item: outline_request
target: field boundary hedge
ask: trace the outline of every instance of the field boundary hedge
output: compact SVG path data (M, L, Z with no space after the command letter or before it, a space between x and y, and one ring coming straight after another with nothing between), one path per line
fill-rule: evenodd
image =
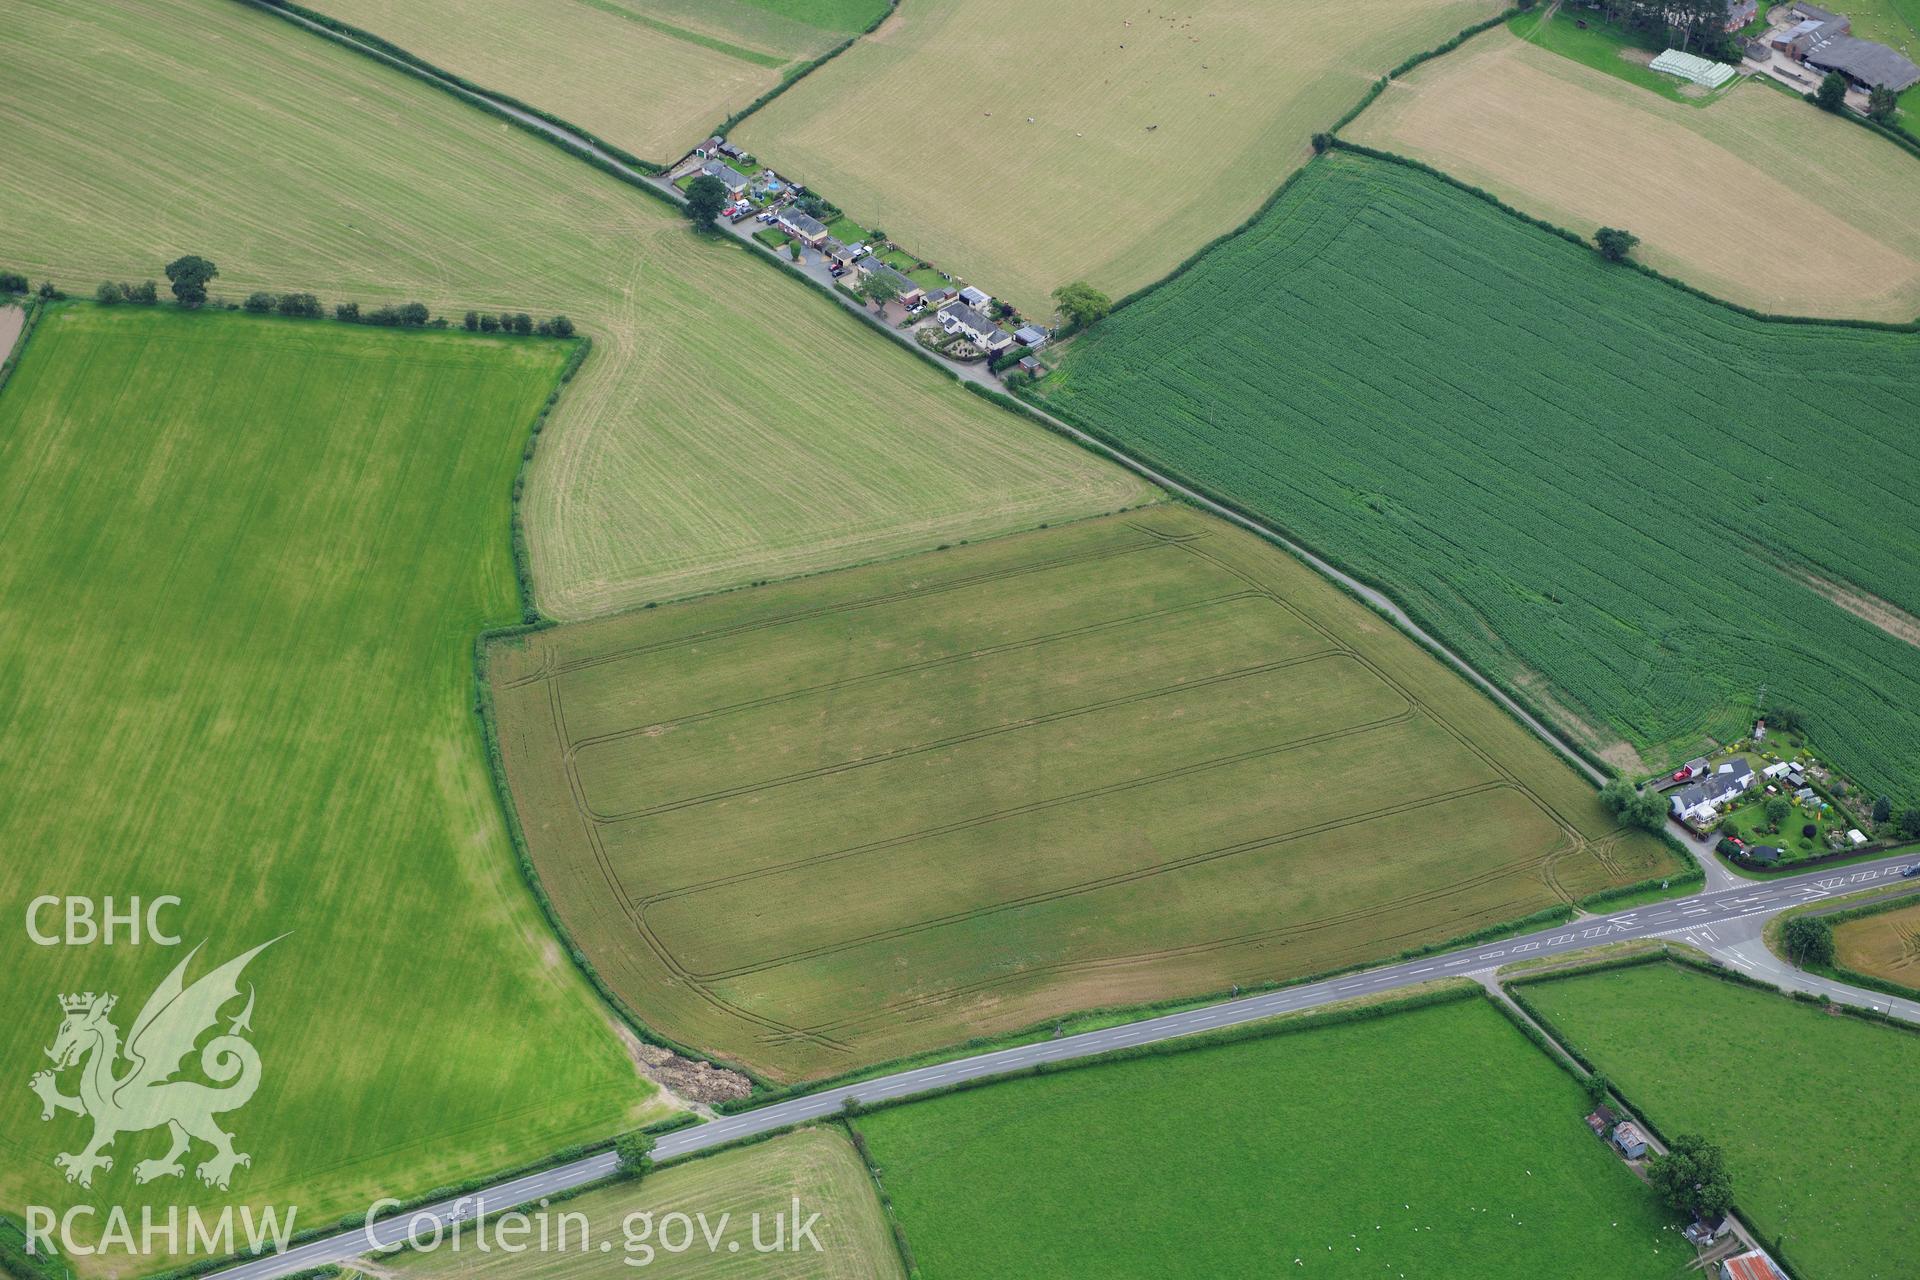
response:
M1357 103L1325 130L1314 135L1316 156L1321 149L1319 138L1332 138L1378 97L1390 81L1426 61L1452 51L1471 37L1505 21L1524 10L1513 5L1492 18L1468 26L1441 44L1423 52L1412 55L1373 83ZM1311 157L1307 162L1296 169L1241 223L1207 241L1158 279L1130 292L1114 302L1108 315L1118 312L1182 275L1219 245L1247 231L1269 212L1313 161Z
M864 1136L854 1125L850 1116L843 1114L838 1123L845 1132L866 1169L888 1225L896 1251L910 1280L917 1280L921 1274L903 1226L899 1220L890 1195L886 1189L880 1170L872 1155Z
M666 165L644 159L563 118L507 94L482 86L455 72L439 66L378 35L291 0L239 0L246 5L266 10L277 10L324 29L345 42L356 43L401 65L403 69L433 82L444 82L440 87L452 87L486 100L496 107L495 114L527 127L509 114L496 109L500 106L510 107L573 134L634 167L650 173L661 173Z
M19 304L24 312L21 328L10 350L0 364L0 391L4 391L15 369L20 362L36 327L41 313L47 304L38 297L28 295L20 299Z
M1865 1022L1877 1023L1920 1036L1920 1026L1843 1004L1830 1004L1801 992L1791 992L1710 961L1682 952L1664 948L1640 954L1611 958L1561 970L1517 977L1501 984L1511 999L1553 1039L1563 1053L1591 1074L1598 1070L1568 1035L1541 1012L1519 988L1560 981L1649 964L1665 963L1689 969L1733 985L1750 988L1802 1003L1819 1004ZM1769 1241L1768 1252L1793 1275L1808 1275L1782 1249L1780 1233L1764 1231L1759 1218L1738 1207L1733 1211L1754 1238ZM1609 1089L1661 1144L1671 1147L1671 1140L1643 1107L1638 1105L1609 1077Z
M1470 933L1387 956L1281 981L1124 1006L1101 1006L1041 1020L999 1035L972 1038L947 1048L899 1058L830 1077L786 1086L748 1099L723 1101L713 1106L717 1115L733 1114L838 1087L851 1086L922 1066L935 1065L1037 1041L1055 1027L1069 1021L1115 1019L1114 1026L1121 1026L1173 1012L1319 983L1335 978L1517 935L1537 928L1566 923L1574 914L1574 908L1564 904Z
M815 58L787 70L777 85L725 119L713 132L712 136L726 137L731 130L825 64L844 53L860 40L875 31L897 11L900 0L888 0L888 8L863 29L849 36L841 43Z
M1913 847L1920 842L1912 841L1875 841L1861 847L1835 851L1782 863L1759 863L1744 854L1725 854L1715 849L1715 855L1747 872L1761 878L1801 873L1812 868L1833 864L1846 864Z
M1629 257L1617 265L1662 283L1701 300L1763 323L1858 329L1894 333L1920 333L1920 320L1902 322L1820 317L1764 312L1724 299ZM1336 137L1330 141L1329 148L1359 155L1381 162L1400 165L1431 177L1490 204L1509 215L1591 252L1595 252L1591 242L1573 231L1515 208L1490 192L1463 181L1425 162Z
M1862 973L1840 964L1837 960L1833 963L1822 965L1800 964L1801 968L1808 972L1878 993L1911 1000L1920 1000L1920 987L1909 986L1873 975ZM1781 914L1780 921L1802 915L1815 915L1836 927L1846 923L1913 906L1920 901L1920 895L1908 893L1896 895L1836 912L1820 913L1817 902Z

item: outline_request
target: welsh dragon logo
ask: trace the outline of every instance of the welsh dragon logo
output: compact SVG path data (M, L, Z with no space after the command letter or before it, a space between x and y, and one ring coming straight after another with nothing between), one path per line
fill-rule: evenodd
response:
M240 997L238 978L251 960L278 938L248 951L186 986L184 972L200 948L196 946L153 992L130 1027L124 1045L111 1018L118 997L90 992L60 997L64 1018L48 1055L55 1067L35 1073L29 1085L43 1102L42 1120L64 1111L94 1119L92 1140L80 1151L53 1157L69 1181L88 1188L96 1170L112 1170L113 1158L105 1153L117 1136L166 1126L172 1145L163 1157L141 1160L134 1168L137 1183L184 1175L181 1160L196 1139L213 1147L212 1155L196 1167L200 1180L209 1186L227 1190L234 1168L251 1164L250 1156L233 1149L233 1137L215 1121L216 1115L238 1109L252 1098L260 1082L260 1058L243 1033L249 1032L255 996L249 984L244 1008L199 1050L200 1072L215 1085L177 1078L204 1033L216 1027L223 1008ZM58 1074L79 1066L78 1096L60 1093Z

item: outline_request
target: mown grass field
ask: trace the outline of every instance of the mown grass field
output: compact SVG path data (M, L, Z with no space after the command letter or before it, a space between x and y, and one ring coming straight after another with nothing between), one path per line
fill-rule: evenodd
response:
M1912 988L1920 988L1920 902L1913 903L1844 922L1835 927L1836 963L1848 969Z
M1417 158L1537 216L1587 235L1602 225L1629 228L1641 237L1638 258L1717 296L1768 312L1911 321L1920 311L1920 168L1890 142L1761 83L1742 82L1703 108L1669 101L1496 28L1399 80L1344 133L1355 142Z
M735 139L915 252L1044 318L1055 286L1083 278L1116 297L1161 277L1203 244L1249 217L1310 154L1309 135L1330 125L1393 65L1500 11L1485 0L1299 0L1277 7L1265 0L1200 0L1181 9L1068 0L1038 6L1011 0L909 0L878 31L743 122Z
M1920 612L1920 465L1907 443L1920 410L1920 335L1755 321L1622 268L1407 166L1338 153L1315 163L1261 223L1077 341L1039 391L1043 401L1137 453L1258 513L1396 596L1458 652L1542 707L1573 735L1628 770L1693 754L1706 737L1736 738L1759 702L1796 707L1836 762L1873 791L1910 797L1920 775L1920 652L1889 619Z
M667 164L706 137L715 126L843 39L844 35L741 0L706 0L697 7L680 0L550 0L537 6L501 4L483 0L413 0L400 6L379 0L315 0L313 8L380 36L442 68L555 114L647 160Z
M1656 964L1528 986L1525 995L1666 1134L1702 1133L1725 1146L1738 1204L1766 1240L1784 1234L1787 1258L1811 1279L1898 1280L1920 1270L1920 1226L1911 1213L1912 1170L1920 1159L1920 1123L1906 1103L1920 1068L1920 1035L1839 1016L1766 992L1743 988L1672 965Z
M1661 845L1616 832L1589 785L1458 678L1289 556L1189 509L1163 507L902 561L502 641L489 663L508 772L533 856L569 930L624 999L660 1031L784 1079L825 1075L1070 1013L1292 977L1445 939L1674 867Z
M165 1151L165 1133L123 1134L90 1192L66 1184L52 1157L82 1146L91 1127L70 1114L44 1124L28 1082L61 1021L61 992L117 992L122 1033L163 976L204 939L196 974L285 932L246 972L259 997L252 1024L264 1068L259 1095L223 1120L253 1161L234 1181L232 1201L294 1205L304 1226L610 1133L661 1110L632 1068L603 1008L560 951L516 870L472 711L474 634L518 614L509 550L508 493L528 428L567 358L567 344L363 330L325 323L65 304L43 316L0 400L0 491L8 494L0 579L0 756L11 763L0 823L0 897L13 923L0 934L5 1036L0 1063L0 1204L217 1204L193 1176L135 1186L134 1163ZM44 893L117 899L177 894L183 947L33 946L22 927L29 899ZM151 1270L157 1260L86 1259L93 1275Z
M857 1121L926 1280L996 1275L1069 1274L1091 1280L1182 1275L1590 1277L1594 1280L1680 1277L1692 1254L1655 1198L1582 1126L1583 1091L1481 998L1395 1013L1373 1021L1294 1031L1236 1044L1057 1072L876 1112Z
M7 265L87 291L102 277L146 279L184 250L219 262L218 292L302 289L369 302L416 297L457 317L465 307L569 313L598 343L545 433L523 506L541 605L569 618L748 582L830 568L1130 505L1147 492L1134 478L963 391L802 283L785 279L738 247L697 238L674 209L427 85L233 0L136 0L106 8L70 0L29 0L0 23L0 103L9 124L0 133L0 215ZM189 159L175 155L180 138L194 139Z
M479 1253L469 1235L464 1249L402 1254L378 1264L379 1274L417 1280L457 1277L465 1280L561 1280L658 1274L678 1280L748 1277L758 1280L894 1280L903 1274L902 1264L867 1168L841 1129L806 1129L655 1171L639 1184L610 1184L554 1206L549 1213L584 1213L587 1250L580 1251L581 1228L571 1227L575 1248ZM762 1246L776 1240L776 1215L781 1215L791 1234L796 1200L802 1223L817 1212L812 1234L821 1248L755 1251L753 1220L759 1214ZM695 1219L691 1247L673 1251L685 1237L673 1214ZM699 1214L720 1244L709 1250ZM614 1244L611 1253L599 1252L600 1240Z

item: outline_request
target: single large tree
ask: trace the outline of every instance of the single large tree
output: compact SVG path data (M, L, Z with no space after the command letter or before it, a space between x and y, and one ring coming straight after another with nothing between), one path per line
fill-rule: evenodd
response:
M625 1177L638 1179L653 1167L652 1154L656 1140L650 1135L638 1130L618 1135L615 1141L615 1148L618 1170Z
M1818 106L1832 112L1839 112L1844 108L1846 91L1848 86L1845 77L1838 72L1829 72L1822 80L1815 94L1815 101Z
M207 299L207 284L218 275L217 266L211 261L196 255L185 255L168 264L164 271L171 284L171 289L180 305L190 309L203 305Z
M1629 825L1656 832L1664 830L1668 811L1667 801L1657 792L1641 792L1625 779L1615 778L1602 787L1601 796L1603 805Z
M1791 815L1793 805L1785 796L1773 795L1765 801L1763 811L1773 830L1779 831L1781 824Z
M1629 231L1610 227L1601 227L1594 234L1593 238L1598 250L1605 259L1611 262L1620 262L1626 260L1632 250L1639 242L1639 238Z
M883 275L876 273L867 280L863 287L866 297L877 304L880 310L884 311L886 304L898 298L900 293L898 285L891 279Z
M1667 1154L1655 1157L1646 1165L1649 1181L1666 1202L1676 1209L1707 1220L1728 1212L1733 1204L1732 1186L1721 1148L1700 1136L1683 1134L1675 1139Z
M1083 328L1111 313L1112 303L1108 296L1084 281L1077 281L1057 287L1051 295L1062 314L1073 328Z
M1833 963L1835 946L1832 927L1829 921L1819 916L1802 915L1787 920L1781 938L1789 958L1799 965L1825 965Z
M687 202L684 211L697 227L704 229L710 226L728 202L729 194L724 183L714 176L702 174L691 182L686 190Z
M1893 89L1884 85L1877 85L1870 90L1867 115L1880 124L1891 125L1897 115L1899 96Z

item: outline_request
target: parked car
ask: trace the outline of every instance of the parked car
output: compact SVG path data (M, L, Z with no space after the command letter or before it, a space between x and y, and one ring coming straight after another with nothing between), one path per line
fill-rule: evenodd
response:
M1693 776L1693 772L1690 767L1683 766L1671 775L1671 780L1677 782L1687 781Z

